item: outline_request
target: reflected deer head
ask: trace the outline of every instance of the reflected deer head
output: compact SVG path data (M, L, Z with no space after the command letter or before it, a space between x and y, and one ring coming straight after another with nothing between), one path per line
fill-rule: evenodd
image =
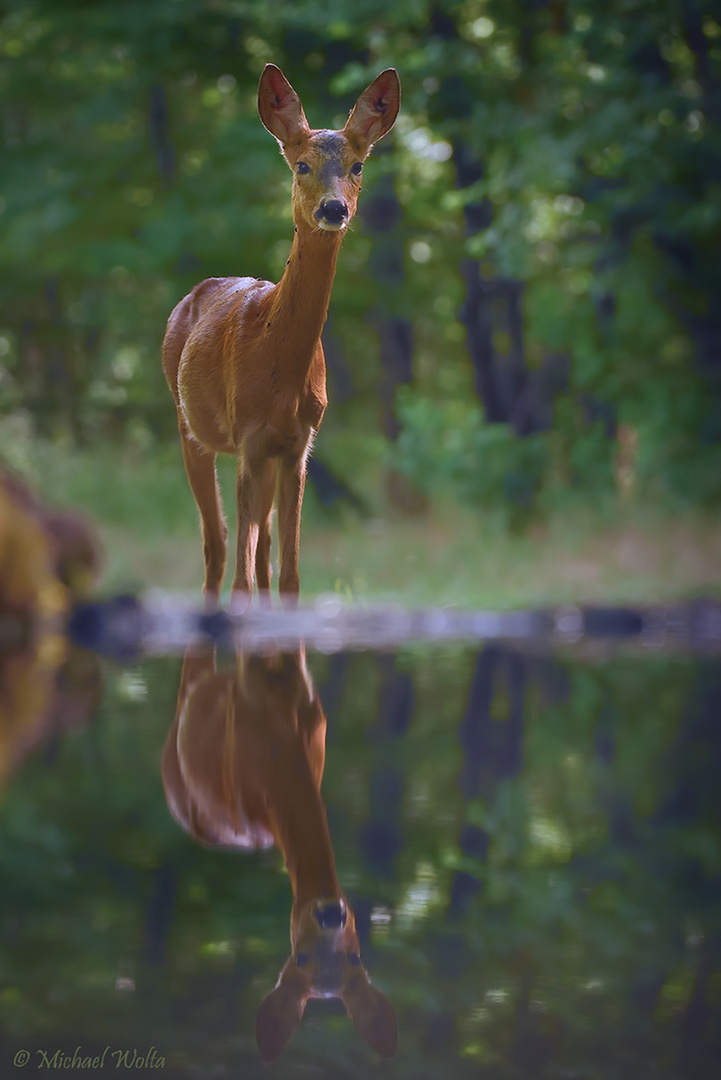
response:
M383 993L372 985L362 964L354 914L337 881L325 809L320 792L325 759L326 718L300 651L268 657L240 654L233 669L217 672L214 654L188 652L184 660L175 719L163 749L162 772L168 807L183 827L202 844L247 849L278 845L283 855L294 892L290 924L291 952L274 988L261 1003L256 1019L256 1036L262 1058L268 1063L278 1057L296 1030L309 998L340 998L362 1038L382 1056L394 1056L398 1039L395 1009Z

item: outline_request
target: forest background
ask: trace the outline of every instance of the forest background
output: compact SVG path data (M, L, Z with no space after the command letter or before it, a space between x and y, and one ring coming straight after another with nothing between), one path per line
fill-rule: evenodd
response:
M5 0L0 7L0 457L50 498L85 508L98 521L108 554L105 587L200 586L202 557L195 510L183 473L173 407L159 363L166 317L178 299L203 277L235 274L279 278L291 243L290 177L256 112L257 80L266 61L279 63L299 93L312 126L340 126L359 91L386 65L398 68L403 86L402 116L366 166L359 218L343 244L326 333L330 405L316 446L304 516L303 590L449 602L515 603L554 598L660 598L718 586L721 477L721 7L695 0L550 0L396 1L335 1L155 0L151 3ZM231 522L233 463L222 470Z

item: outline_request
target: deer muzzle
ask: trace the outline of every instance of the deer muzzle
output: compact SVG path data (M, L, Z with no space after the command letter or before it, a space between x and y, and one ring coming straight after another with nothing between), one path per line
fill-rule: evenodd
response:
M338 199L323 199L318 208L315 215L321 228L335 231L344 227L347 222L349 215L349 211L346 203Z

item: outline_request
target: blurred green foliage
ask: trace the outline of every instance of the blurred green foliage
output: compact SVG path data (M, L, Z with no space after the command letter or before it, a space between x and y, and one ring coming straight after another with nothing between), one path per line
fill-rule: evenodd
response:
M227 274L280 275L290 241L289 177L256 113L257 76L268 59L280 64L298 89L312 125L339 124L361 87L390 63L400 70L404 93L401 119L368 168L364 205L389 192L403 212L383 229L369 212L345 242L332 302L329 429L379 432L378 397L395 393L379 369L378 314L410 319L414 329L413 388L403 406L403 437L389 446L388 460L427 490L440 481L466 501L530 509L545 489L593 491L610 483L619 422L638 431L637 490L708 502L721 487L721 316L718 302L721 225L721 14L717 0L612 0L601 8L585 0L363 3L302 1L269 5L250 0L156 0L152 3L68 0L4 0L0 5L2 160L0 184L0 415L28 409L39 434L53 438L69 430L76 441L172 438L175 416L160 371L159 350L166 317L174 304L199 278ZM486 400L473 394L474 377L462 320L464 259L474 265L490 298L488 362L500 380L521 376L531 432L506 419L491 431ZM523 326L510 320L497 289L515 281L523 297ZM356 448L343 455L343 440L334 440L337 463L351 472ZM557 385L545 377L560 362L568 373ZM387 250L395 252L395 270L389 279Z
M451 491L466 504L495 508L505 526L522 525L532 508L549 468L548 448L541 434L517 439L507 425L485 425L478 407L466 401L448 400L439 404L431 398L410 393L401 394L400 413L403 425L395 455L399 468L411 475L429 495L439 497ZM595 456L591 467L597 466Z

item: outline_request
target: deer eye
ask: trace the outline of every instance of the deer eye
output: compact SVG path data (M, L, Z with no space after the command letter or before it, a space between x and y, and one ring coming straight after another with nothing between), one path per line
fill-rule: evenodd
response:
M303 952L299 952L296 956L296 962L299 967L303 967L307 965L309 961L309 955Z
M356 967L360 966L360 957L358 953L354 952L349 954L348 959L351 966Z
M351 173L356 176L361 174L363 167L363 162L355 162L351 167Z
M309 164L302 161L297 164L297 173L300 175L304 175L310 173L311 169Z

